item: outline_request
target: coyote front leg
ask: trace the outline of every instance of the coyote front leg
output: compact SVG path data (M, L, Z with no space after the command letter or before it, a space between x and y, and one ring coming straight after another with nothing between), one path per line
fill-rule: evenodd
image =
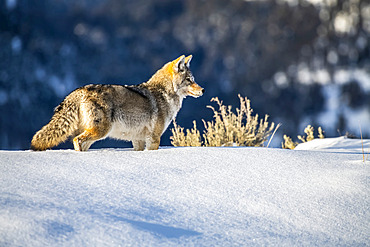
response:
M133 147L135 152L136 151L143 151L145 148L145 141L143 140L134 140L136 141L132 141Z
M160 142L160 136L154 135L152 136L147 138L146 141L146 149L149 150L158 150Z

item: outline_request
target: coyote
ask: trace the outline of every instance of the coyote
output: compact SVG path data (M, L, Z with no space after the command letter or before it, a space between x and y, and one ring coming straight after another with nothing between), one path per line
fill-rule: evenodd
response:
M131 141L135 151L150 150L158 150L161 136L181 108L183 99L190 95L196 98L203 95L204 89L197 84L189 68L192 55L186 57L183 55L175 60L167 63L152 76L147 82L137 85L103 85L93 84L84 86L75 90L67 96L55 110L50 122L43 127L34 135L30 145L32 150L42 151L53 147L64 141L69 137L73 136L73 143L75 151L87 151L94 142L109 137L122 140Z

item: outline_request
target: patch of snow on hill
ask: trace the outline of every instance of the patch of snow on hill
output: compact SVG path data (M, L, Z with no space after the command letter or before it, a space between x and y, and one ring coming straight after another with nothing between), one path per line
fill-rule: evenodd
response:
M345 137L340 137L336 138L315 139L311 141L304 143L299 144L294 150L314 150L335 152L350 153L355 153L360 154L365 153L370 153L370 140L352 139Z

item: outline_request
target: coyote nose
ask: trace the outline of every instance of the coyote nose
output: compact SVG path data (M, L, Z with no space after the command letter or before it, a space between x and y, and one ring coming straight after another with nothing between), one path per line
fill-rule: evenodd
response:
M203 95L205 91L205 90L203 87L202 92Z

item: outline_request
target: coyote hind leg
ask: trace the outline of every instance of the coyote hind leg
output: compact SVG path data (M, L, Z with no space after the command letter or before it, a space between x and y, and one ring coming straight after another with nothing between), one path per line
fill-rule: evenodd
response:
M108 132L107 130L101 129L97 127L92 127L94 128L87 129L79 135L74 138L73 141L74 149L77 151L87 151L94 142L98 140L103 138Z

